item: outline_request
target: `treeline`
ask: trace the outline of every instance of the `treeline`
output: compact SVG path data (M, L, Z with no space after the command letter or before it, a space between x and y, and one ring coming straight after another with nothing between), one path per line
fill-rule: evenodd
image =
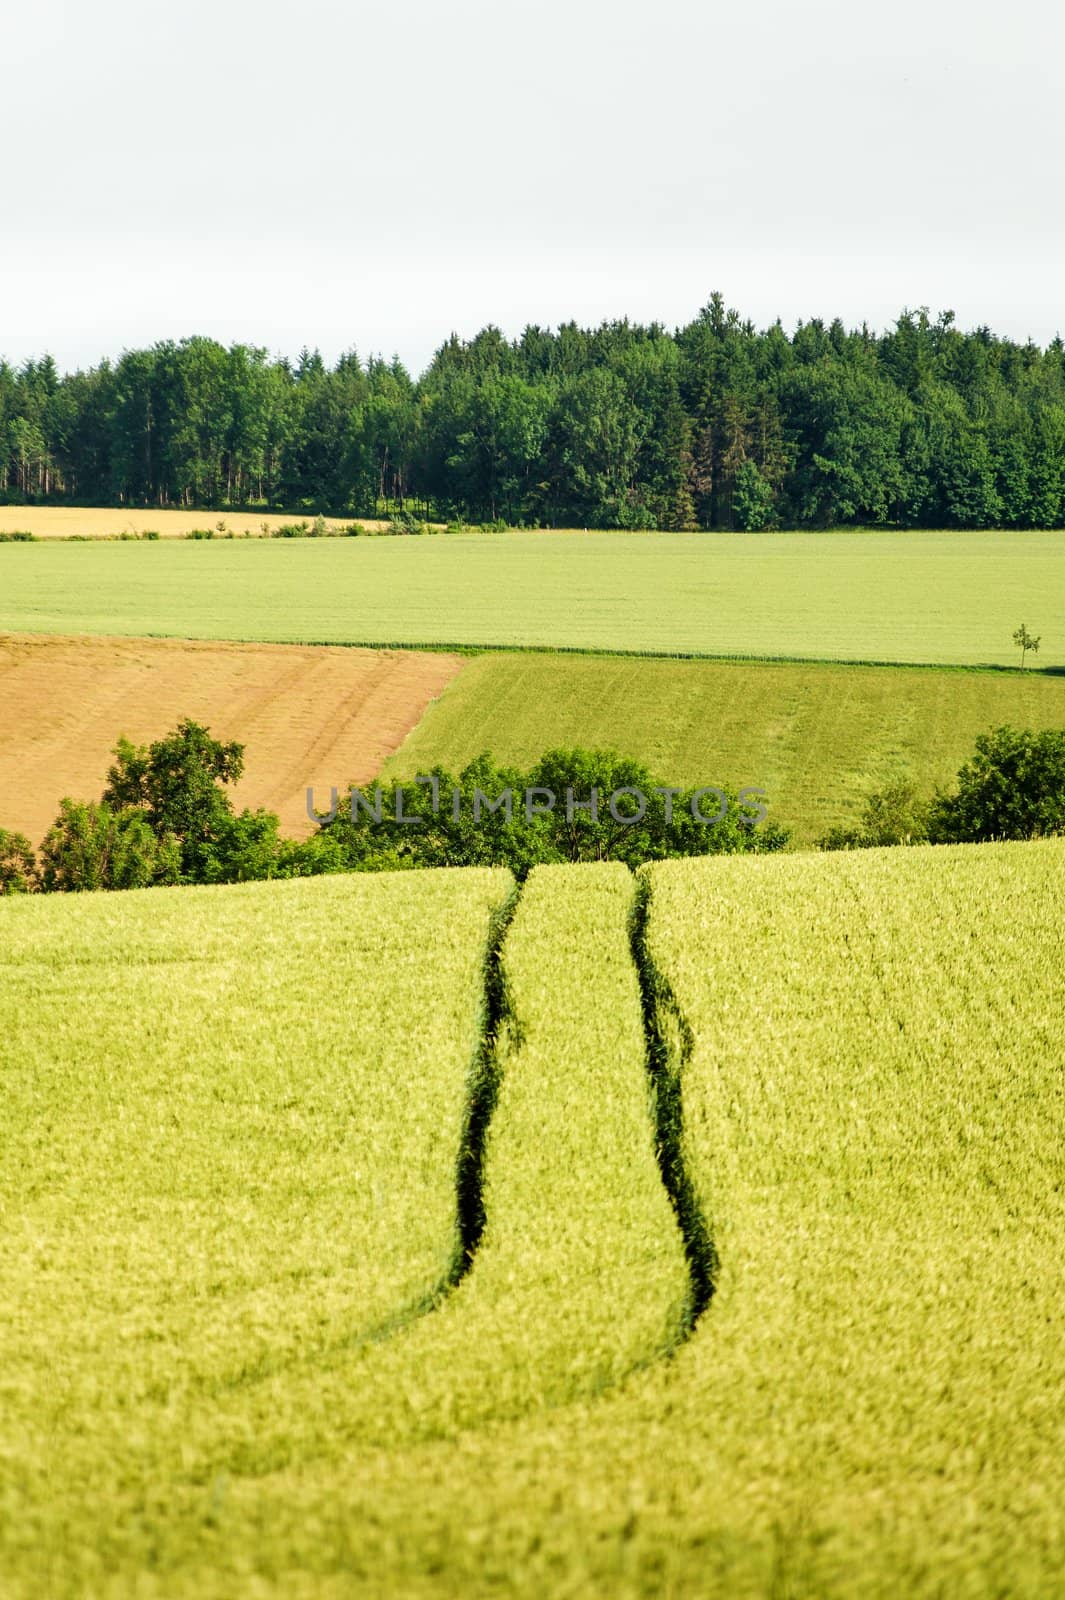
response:
M0 827L0 895L127 889L169 885L218 884L349 872L505 865L522 881L537 864L616 860L635 868L645 862L691 856L777 853L789 845L789 829L767 821L759 790L685 789L661 783L641 762L614 752L576 748L549 750L527 771L501 766L484 753L455 776L438 767L409 783L380 783L371 794L352 787L342 802L336 789L313 837L298 842L281 836L277 814L261 809L236 811L225 787L242 776L244 745L214 740L206 728L186 718L167 737L142 747L121 738L99 802L64 799L38 853L24 835ZM974 756L959 769L956 788L922 801L914 784L903 780L870 797L857 827L833 829L817 842L822 851L1065 837L1065 730L1028 731L1001 726L977 737Z
M194 338L130 352L85 372L61 376L50 356L16 369L0 362L0 499L136 506L265 507L360 517L409 511L437 519L538 526L755 529L866 524L979 528L1065 526L1065 347L1058 337L1047 348L956 328L952 313L905 312L884 335L811 319L788 335L779 322L759 332L715 295L693 323L676 331L615 321L595 329L529 327L514 341L490 326L469 341L450 338L416 382L399 362L345 355L332 368L306 350L295 365L257 348Z
M557 750L546 753L528 773L498 765L485 753L455 776L438 767L412 785L379 785L371 796L352 788L342 808L335 790L329 813L314 813L322 824L311 838L300 842L281 836L278 816L264 809L236 811L225 787L242 777L244 745L216 740L204 726L185 718L168 736L144 747L120 738L100 801L64 800L37 853L26 836L0 827L0 895L126 889L171 885L218 884L349 872L483 865L507 865L521 881L538 864L613 859L631 865L679 856L780 851L788 843L788 830L765 822L765 807L723 789L689 791L659 783L642 763L605 751Z

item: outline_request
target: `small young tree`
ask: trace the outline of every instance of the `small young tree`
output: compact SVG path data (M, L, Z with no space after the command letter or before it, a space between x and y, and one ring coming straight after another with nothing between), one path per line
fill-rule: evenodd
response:
M1022 651L1022 669L1025 664L1025 660L1027 652L1038 653L1040 642L1040 637L1032 636L1023 623L1012 635L1013 641Z
M35 854L29 841L24 835L0 828L0 896L31 892L37 887L37 867Z

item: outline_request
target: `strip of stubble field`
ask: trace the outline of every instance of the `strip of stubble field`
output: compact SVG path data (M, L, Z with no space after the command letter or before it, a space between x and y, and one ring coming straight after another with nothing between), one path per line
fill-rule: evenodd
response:
M383 1339L439 1303L467 1265L455 1174L474 1112L469 1092L483 1055L485 974L515 887L507 871L477 869L0 901L0 1414L0 1549L10 1577L21 1553L77 1545L76 1527L121 1484L135 1494L175 1470L213 1398L320 1353Z

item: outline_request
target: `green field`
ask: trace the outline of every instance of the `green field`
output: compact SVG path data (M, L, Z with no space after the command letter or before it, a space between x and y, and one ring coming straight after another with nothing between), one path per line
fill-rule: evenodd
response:
M978 734L995 725L1065 728L1065 675L802 664L642 660L557 654L488 654L469 661L383 770L385 776L410 778L438 764L453 772L486 749L500 761L529 766L549 747L578 745L615 748L646 762L656 776L676 784L760 785L768 794L770 819L793 827L795 844L808 844L831 826L853 820L867 794L905 775L928 796L936 784L950 786Z
M422 1595L1041 1596L1064 1594L1065 1315L1057 1291L1065 1239L1065 1024L1060 1003L1065 845L1048 843L668 863L644 870L650 912L631 931L636 883L621 866L540 869L528 880L497 958L490 935L512 888L504 872L464 871L0 902L0 1338L0 1591L14 1597ZM643 1001L684 1103L679 1161L721 1257L717 1293L687 1339L689 1278L654 1151L670 1136L641 1018ZM466 1277L455 1279L470 1112L486 1074L496 1086L479 1193L487 1223Z
M420 539L7 544L0 549L0 629L262 640L558 647L789 658L1014 665L1011 634L1022 621L1043 638L1040 666L1065 666L1065 633L1053 633L1065 610L1065 532L845 532L830 533L720 534L538 533Z

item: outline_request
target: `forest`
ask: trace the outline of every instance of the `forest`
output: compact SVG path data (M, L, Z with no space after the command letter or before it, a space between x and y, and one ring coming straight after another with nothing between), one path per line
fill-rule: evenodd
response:
M956 327L953 312L904 311L887 333L812 319L788 334L779 321L759 331L715 293L694 321L679 329L612 321L595 328L530 326L512 341L491 325L466 342L452 335L417 379L395 360L346 353L332 366L306 348L295 363L257 347L197 337L160 343L64 376L49 355L16 368L0 361L0 502L273 509L370 516L408 511L429 519L519 526L746 530L871 525L956 528L1061 527L1065 522L1065 346L1059 336L1047 348Z

